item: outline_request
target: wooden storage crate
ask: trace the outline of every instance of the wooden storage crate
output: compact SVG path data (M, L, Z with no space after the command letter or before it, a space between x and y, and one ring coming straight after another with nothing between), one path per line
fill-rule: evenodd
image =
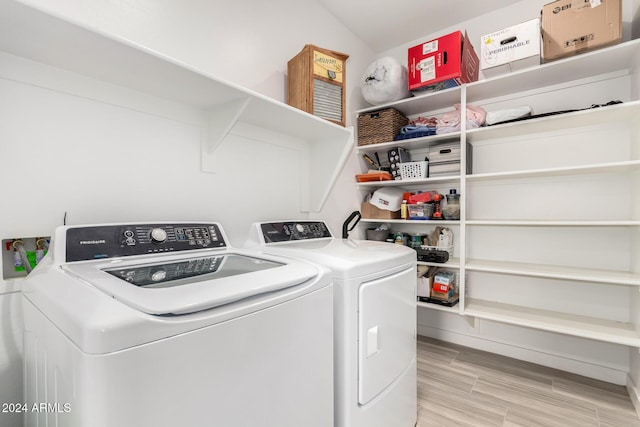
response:
M401 128L408 124L408 119L397 110L392 108L389 108L373 112L362 114L357 118L358 132L358 145L366 145L393 141L395 136L399 133Z
M335 123L344 126L346 117L345 109L346 99L345 89L346 75L345 65L348 55L310 45L305 45L301 52L288 62L287 73L287 103L294 107Z

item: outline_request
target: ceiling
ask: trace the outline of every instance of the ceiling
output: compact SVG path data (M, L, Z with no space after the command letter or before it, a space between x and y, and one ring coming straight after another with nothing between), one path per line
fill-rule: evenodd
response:
M377 53L384 51L446 28L503 7L516 3L522 0L372 0L317 0L333 15Z

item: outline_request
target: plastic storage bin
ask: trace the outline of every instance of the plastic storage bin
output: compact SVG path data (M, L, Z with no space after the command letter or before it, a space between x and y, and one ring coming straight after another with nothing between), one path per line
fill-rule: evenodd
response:
M428 177L428 168L429 162L425 161L421 161L419 162L408 162L400 164L400 168L401 176L402 180L419 179Z
M432 218L434 211L434 203L420 203L418 204L411 204L407 205L408 219L413 220L428 220Z

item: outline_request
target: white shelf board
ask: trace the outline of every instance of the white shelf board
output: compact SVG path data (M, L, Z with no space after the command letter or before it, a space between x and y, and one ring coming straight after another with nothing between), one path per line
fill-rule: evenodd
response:
M442 176L427 178L417 179L397 180L379 181L361 182L357 183L357 188L361 189L365 188L390 187L396 187L438 184L460 182L460 175L451 175L449 176Z
M604 284L626 285L633 286L640 286L640 274L622 271L576 267L552 265L536 264L518 262L472 259L467 259L465 265L466 271L476 271L555 279L589 282Z
M539 226L543 227L547 226L574 227L579 227L584 226L591 227L595 226L610 227L617 227L640 226L640 221L636 220L465 220L466 225L473 226Z
M443 224L446 225L459 225L461 221L455 220L416 220L394 219L382 219L362 218L359 222L368 223L378 223L407 224L411 224L430 225L435 226Z
M640 100L625 103L602 107L536 118L498 125L471 129L466 132L466 141L472 145L480 144L498 139L517 137L522 135L554 132L574 128L585 128L604 124L611 125L618 123L635 123L640 112Z
M446 312L454 314L459 314L460 307L459 303L453 306L454 307L449 307L433 303L424 302L420 301L417 301L417 307Z
M473 104L488 99L565 83L595 76L617 72L621 70L630 70L640 54L640 40L636 39L610 47L589 52L495 77L493 78L472 83L466 85L466 98L468 103Z
M629 346L640 347L640 335L633 325L629 323L576 315L488 301L467 298L464 315L537 329Z
M86 28L13 1L5 1L0 7L0 50L45 64L161 98L207 110L213 107L248 97L253 99L242 119L247 123L281 132L289 135L307 138L320 129L324 134L329 129L337 135L346 136L345 129L233 83L223 80L155 51L123 38Z
M303 206L302 210L320 210L351 150L353 142L352 129L342 127L230 82L225 81L160 53L123 38L89 29L12 0L0 2L0 51L89 79L127 89L140 94L195 108L209 115L209 141L203 142L203 154L209 156L236 123L244 123L298 140L308 156L323 160L322 165L311 164L319 169L311 171L308 206ZM227 122L221 124L220 114Z
M401 147L409 150L424 149L436 144L447 141L460 141L461 137L461 132L454 132L417 138L413 138L395 141L357 146L357 153L372 153L378 151L383 151L383 152L396 147Z
M632 161L627 161L585 165L566 167L549 168L515 171L477 174L470 174L465 177L467 182L494 181L500 180L544 177L556 177L595 174L616 173L628 173L640 171L640 160L634 160Z
M438 267L456 269L459 269L461 264L460 263L460 259L458 258L451 258L445 263L426 262L418 261L417 264L420 265L431 266Z
M452 110L455 103L460 103L461 97L461 86L457 87L435 92L427 92L421 95L418 91L415 96L392 102L357 110L355 114L362 114L389 108L394 108L401 112L404 116L411 116L425 113L431 111L448 110Z

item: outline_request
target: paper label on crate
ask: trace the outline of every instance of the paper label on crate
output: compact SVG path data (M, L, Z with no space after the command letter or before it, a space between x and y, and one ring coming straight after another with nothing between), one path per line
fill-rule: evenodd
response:
M422 54L425 55L438 51L438 40L435 40L430 42L422 44Z
M342 83L343 79L343 61L320 52L314 50L313 55L313 66L314 74L323 77Z
M450 277L446 275L436 275L434 278L434 282L441 285L447 285L451 284L453 278Z
M591 7L594 8L600 5L601 4L601 0L590 0Z
M436 75L435 60L435 56L431 56L420 61L417 66L418 70L420 70L420 81L423 82L429 81L435 79Z
M577 10L582 9L588 7L594 7L598 5L594 5L592 0L572 0L571 2L561 7L560 6L561 11L567 10L568 9L573 10ZM601 0L597 0L598 2Z
M435 283L434 282L433 289L433 290L437 292L441 292L445 293L449 291L449 286L445 284Z
M434 277L434 283L440 284L443 285L451 285L454 283L455 279L455 275L451 273L445 272L441 272L443 273L437 273Z
M448 286L452 284L452 280L453 278L448 277L436 276L434 279L434 284L437 284L443 286Z

